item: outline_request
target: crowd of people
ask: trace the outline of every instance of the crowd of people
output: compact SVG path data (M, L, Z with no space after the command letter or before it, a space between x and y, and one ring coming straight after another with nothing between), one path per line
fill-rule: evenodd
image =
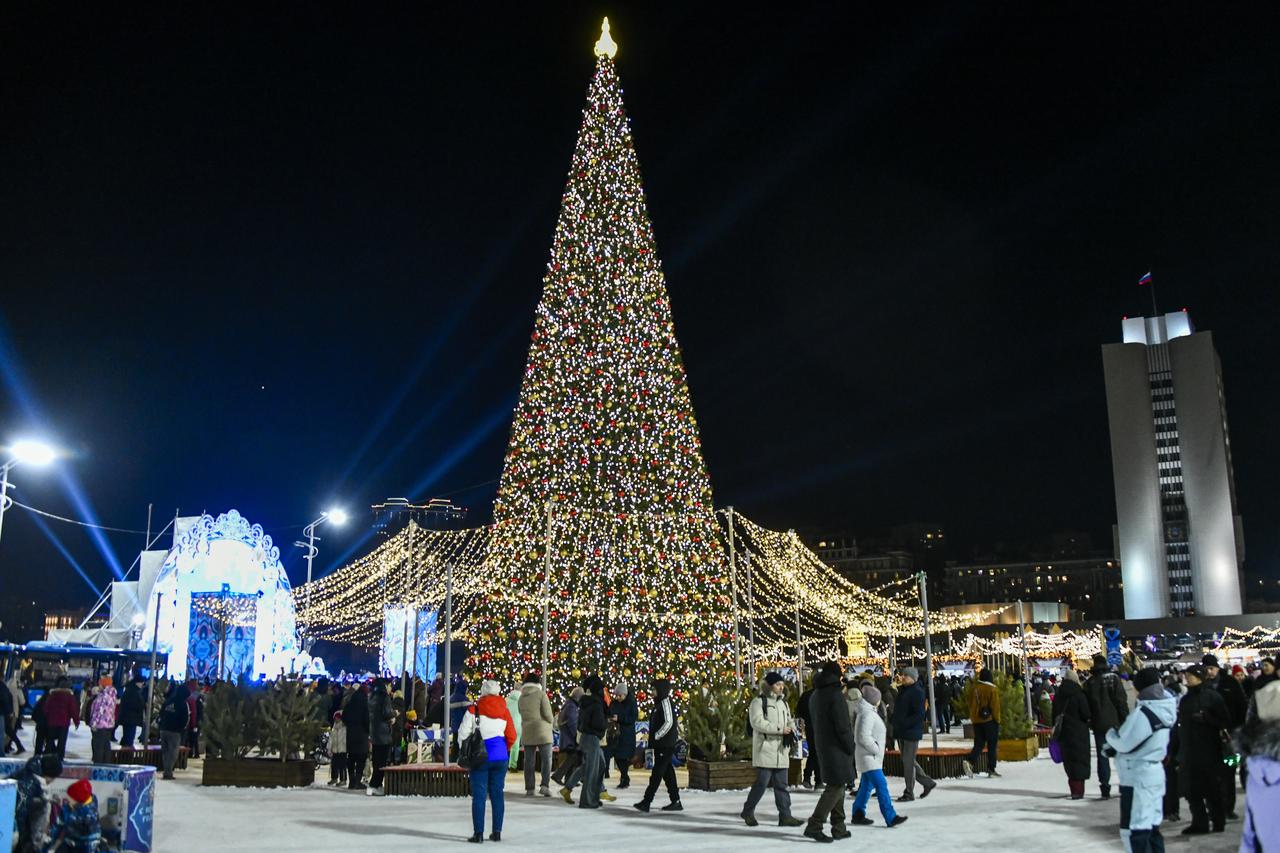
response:
M454 754L470 773L473 842L502 838L505 780L523 757L524 796L552 798L554 782L565 803L593 810L617 799L604 782L616 770L615 790L629 788L637 753L636 722L647 716L651 771L635 810L648 813L665 787L664 811L683 811L675 764L685 745L672 683L660 679L651 684L643 710L626 678L607 686L599 674L589 674L555 703L534 671L505 695L499 682L481 681L474 698L461 675L446 689L442 679L315 681L318 714L328 726L329 784L381 795L386 767L409 761L416 730L451 724ZM1223 832L1227 821L1237 819L1235 754L1246 798L1243 835L1249 851L1280 842L1280 679L1270 659L1253 671L1224 669L1212 654L1185 670L1144 668L1121 674L1099 655L1082 678L1075 670L1032 675L1031 695L1037 723L1050 729L1051 751L1065 772L1069 799L1080 801L1095 770L1100 799L1112 798L1112 761L1118 778L1121 835L1130 853L1164 850L1161 823L1181 820L1179 804L1185 798L1191 814L1183 836ZM932 714L928 686L915 667L902 667L892 676L846 671L828 661L792 706L783 674L767 672L745 710L755 778L741 809L741 820L755 828L764 794L772 792L777 824L824 843L852 836L853 828L875 823L867 813L872 795L885 827L898 827L908 819L894 805L926 798L938 787L917 758ZM22 850L37 851L61 833L67 851L97 831L86 815L93 795L83 789L51 820L47 787L60 772L70 728L89 724L94 763L109 763L117 728L122 747L132 747L145 718L145 681L134 674L119 691L108 676L76 695L63 677L32 710L36 754L19 773ZM941 734L967 717L973 727L973 745L962 767L971 778L978 767L995 778L1003 708L992 672L982 668L973 679L938 674L932 686L932 713ZM205 694L211 687L192 680L164 685L155 724L161 745L163 778L172 779L180 749L199 755ZM820 791L808 818L794 815L788 771L807 743L802 786ZM5 715L5 751L25 752L11 692L0 686L0 709ZM894 798L883 769L887 751L897 750L904 789ZM415 760L442 759L444 746L436 740L433 752L417 752Z

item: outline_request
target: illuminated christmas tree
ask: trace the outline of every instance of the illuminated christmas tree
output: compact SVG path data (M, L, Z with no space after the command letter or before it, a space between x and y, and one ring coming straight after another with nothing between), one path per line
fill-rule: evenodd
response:
M560 687L586 670L645 682L656 673L715 681L732 675L733 610L728 568L666 290L614 61L615 50L606 19L555 233L497 500L486 593L468 607L472 672L511 681L542 663L543 601L549 596L549 676Z

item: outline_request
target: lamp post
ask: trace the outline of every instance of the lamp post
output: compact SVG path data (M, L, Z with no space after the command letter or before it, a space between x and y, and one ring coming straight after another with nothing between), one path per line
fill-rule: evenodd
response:
M314 544L317 539L315 532L317 527L327 521L339 526L343 525L347 519L345 511L337 507L324 512L316 519L305 527L303 531L306 541L295 541L295 546L305 549L306 553L305 557L307 565L306 588L306 594L303 607L304 619L308 627L308 636L307 643L309 652L310 641L310 614L309 610L313 569L313 560L318 554L318 550Z
M4 514L13 500L8 495L10 470L20 464L39 466L49 465L59 454L50 446L40 442L28 440L19 440L8 448L12 457L9 461L0 466L0 535L2 535Z

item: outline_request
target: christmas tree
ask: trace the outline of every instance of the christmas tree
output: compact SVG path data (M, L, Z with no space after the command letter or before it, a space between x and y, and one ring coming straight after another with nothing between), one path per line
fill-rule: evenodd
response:
M641 695L647 679L657 674L718 680L732 675L732 601L727 563L689 393L614 60L615 50L606 18L556 228L497 499L486 594L470 608L471 672L510 681L541 667L543 602L550 598L548 674L559 687L586 671L632 678Z

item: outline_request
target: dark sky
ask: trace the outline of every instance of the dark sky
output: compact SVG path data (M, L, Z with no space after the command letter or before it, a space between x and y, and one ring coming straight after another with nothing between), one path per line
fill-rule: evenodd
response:
M335 500L355 511L359 529L326 532L320 565L359 545L375 500L451 494L483 519L492 499L602 14L610 14L624 89L717 500L775 527L819 525L862 533L913 519L944 523L961 544L1079 529L1107 544L1114 511L1100 345L1118 339L1121 316L1150 310L1137 278L1152 269L1163 309L1189 308L1197 327L1213 331L1222 357L1250 572L1280 575L1275 316L1280 224L1278 17L1260 6L1179 13L1175 7L847 4L829 9L622 3L530 3L508 9L460 4L174 4L162 11L8 3L0 13L0 440L46 431L76 453L58 473L16 469L17 499L54 512L140 529L151 501L158 516L234 507L271 529L302 524ZM0 554L1 588L71 603L92 600L90 589L23 509L7 514ZM82 530L51 520L48 527L95 584L111 576L100 548ZM127 568L142 537L113 533L104 539ZM286 549L295 580L303 563Z

